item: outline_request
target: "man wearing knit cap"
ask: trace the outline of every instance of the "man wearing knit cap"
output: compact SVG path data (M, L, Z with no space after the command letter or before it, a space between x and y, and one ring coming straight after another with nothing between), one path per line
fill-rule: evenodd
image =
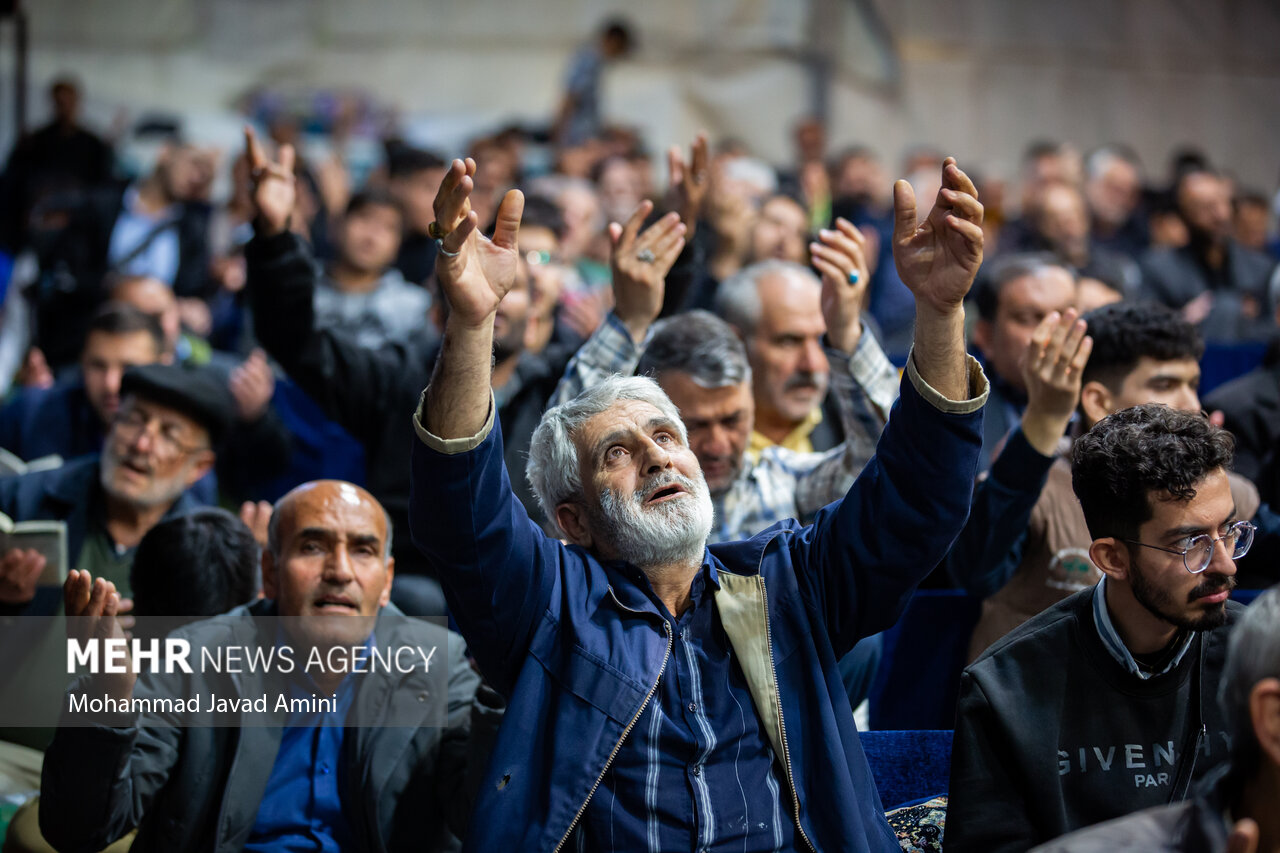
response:
M54 520L66 523L67 566L112 581L131 609L130 570L135 546L156 523L202 505L190 488L215 465L215 448L233 421L234 403L223 381L212 371L157 364L129 368L122 382L120 404L110 424L101 454L82 457L55 469L0 480L0 510L15 521ZM0 554L0 646L10 650L0 661L0 693L6 697L0 736L0 792L39 787L39 756L1 741L15 742L43 750L52 732L39 726L55 718L66 683L60 585L40 585L46 559L33 551L14 548Z

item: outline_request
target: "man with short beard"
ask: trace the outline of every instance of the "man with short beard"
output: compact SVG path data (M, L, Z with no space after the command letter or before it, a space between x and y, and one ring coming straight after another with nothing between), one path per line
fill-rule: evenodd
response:
M1088 554L1104 578L1028 621L987 650L962 675L952 760L946 848L950 853L1022 851L1073 830L1146 808L1185 799L1192 784L1230 756L1227 730L1216 699L1230 625L1241 609L1227 598L1236 583L1236 560L1247 552L1254 535L1254 524L1240 520L1228 477L1233 451L1233 438L1199 414L1148 403L1111 414L1074 442L1072 482L1092 538Z
M750 540L706 546L712 522L710 495L677 409L652 379L611 377L544 415L531 444L527 472L544 510L566 542L544 535L514 499L489 384L494 315L516 281L522 195L512 190L499 208L492 240L481 237L469 203L475 161L453 161L437 195L437 225L444 233L436 274L451 308L440 359L414 420L411 521L415 541L441 575L453 615L487 679L510 700L463 849L480 850L900 850L881 807L836 663L859 639L890 626L921 578L940 560L966 518L978 456L987 382L964 350L962 303L982 258L982 209L970 179L948 158L934 205L921 223L910 184L895 185L895 259L917 307L915 344L896 404L871 463L843 498L820 510L810 526L784 520ZM656 262L664 249L647 247L636 256Z
M215 446L231 424L233 400L222 381L207 371L155 364L130 368L122 380L120 405L114 416L101 453L68 462L59 468L0 480L0 511L17 521L56 520L67 523L67 568L83 570L113 582L131 607L130 571L134 550L145 534L162 519L177 516L203 504L190 490L215 464ZM65 645L55 618L63 612L58 587L37 585L46 561L35 551L12 549L0 556L0 616L46 617L47 625L32 617L0 623L0 646L26 652L6 654L0 664L0 691L11 704L9 720L24 719L29 726L46 725L54 718L65 684L57 684L57 674L65 671ZM4 728L0 738L42 750L51 732L42 728ZM5 775L15 775L0 755L0 786Z

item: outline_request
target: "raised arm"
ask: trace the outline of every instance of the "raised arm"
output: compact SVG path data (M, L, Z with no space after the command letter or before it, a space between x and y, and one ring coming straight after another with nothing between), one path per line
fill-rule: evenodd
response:
M823 313L827 328L826 349L831 375L830 387L839 411L845 441L828 452L793 459L797 466L796 505L802 520L807 520L820 508L842 496L875 452L875 446L897 394L898 375L872 334L864 334L861 318L870 278L865 235L848 221L840 218L833 229L821 231L810 249L815 268L821 273Z
M917 312L916 341L901 392L872 459L842 500L822 510L797 542L797 579L815 609L822 611L835 654L844 654L860 638L891 625L917 584L940 562L961 530L968 515L981 443L982 408L988 392L984 375L964 349L962 303L982 259L981 210L968 179L948 157L938 198L928 218L917 228L913 192L903 180L894 187L897 216L895 252L900 274L914 294Z
M247 290L255 321L255 332L264 349L281 364L288 376L332 418L359 440L368 442L383 433L388 401L400 396L397 383L409 367L416 367L420 355L398 348L367 349L342 333L316 327L313 296L321 273L306 242L289 229L297 200L291 146L282 146L275 161L269 159L251 130L246 128L246 156L252 169L255 238L246 246Z
M474 188L475 160L453 160L434 201L437 228L444 234L436 260L436 275L449 308L442 346L426 396L423 427L443 440L469 438L480 433L488 420L491 399L490 384L494 320L498 305L514 285L517 271L517 237L525 199L519 190L510 190L499 205L493 239L487 239L478 232L478 216L471 208L469 197Z
M573 357L550 399L549 407L567 402L608 376L617 373L630 376L641 357L649 329L661 311L664 303L666 277L685 244L685 227L676 213L668 213L641 233L640 228L653 209L652 203L644 201L625 224L610 224L612 282L615 308Z
M977 486L969 519L942 565L952 582L973 595L988 597L1008 582L1020 563L1023 543L1027 540L1029 521L1079 399L1082 373L1093 343L1073 309L1062 315L1053 312L1038 325L1023 363L1023 378L1028 391L1028 404L1018 427L1011 432L992 465L989 475Z
M944 161L941 187L924 221L918 221L915 195L910 183L901 179L894 184L894 256L901 281L914 293L916 314L912 359L920 378L947 399L958 401L971 397L965 345L963 303L983 259L983 210L972 182L951 157Z
M42 834L59 850L100 850L122 837L143 819L177 759L182 731L173 718L163 719L164 725L147 725L157 720L134 713L104 713L90 726L83 717L72 722L67 708L43 762L39 817ZM63 595L67 618L66 637L82 641L125 638L119 619L121 600L112 582L91 578L88 572L72 570L64 585ZM77 694L109 697L117 701L157 696L152 683L140 682L127 660L122 673L100 672L82 677L72 688ZM191 695L187 690L172 695ZM171 681L183 676L165 677Z

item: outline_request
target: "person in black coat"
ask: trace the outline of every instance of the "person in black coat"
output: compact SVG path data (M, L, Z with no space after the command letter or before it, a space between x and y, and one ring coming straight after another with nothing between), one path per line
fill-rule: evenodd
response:
M415 438L407 412L415 411L423 387L429 383L439 345L414 342L366 350L340 329L318 329L313 308L313 295L320 273L309 245L285 228L296 202L295 184L284 177L263 181L266 160L253 139L249 153L260 181L255 188L255 238L246 246L247 284L258 340L294 382L366 449L367 486L386 508L397 529L393 546L399 570L393 599L406 613L430 619L444 615L444 597L408 533L409 459ZM521 269L526 285L511 291L498 310L493 391L498 417L508 438L505 457L514 470L523 470L532 433L573 349L530 352L524 344L531 299L527 270ZM532 517L542 517L526 479L520 478L516 492ZM286 146L280 156L292 173L292 150Z

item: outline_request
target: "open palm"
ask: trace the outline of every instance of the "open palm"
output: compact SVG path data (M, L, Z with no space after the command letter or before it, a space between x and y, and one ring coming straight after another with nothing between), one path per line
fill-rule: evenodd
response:
M947 158L943 167L943 184L925 220L918 223L915 195L909 183L899 180L894 187L895 220L893 252L899 276L914 295L918 306L926 306L942 311L953 309L963 301L981 265L983 255L982 208L972 181L958 167L953 158Z
M489 239L479 233L477 215L471 208L469 199L474 187L475 160L454 160L441 184L434 205L437 225L444 234L436 262L437 277L451 312L468 325L478 326L492 317L501 301L514 285L518 268L517 237L525 199L518 190L510 190L499 205L493 238Z

